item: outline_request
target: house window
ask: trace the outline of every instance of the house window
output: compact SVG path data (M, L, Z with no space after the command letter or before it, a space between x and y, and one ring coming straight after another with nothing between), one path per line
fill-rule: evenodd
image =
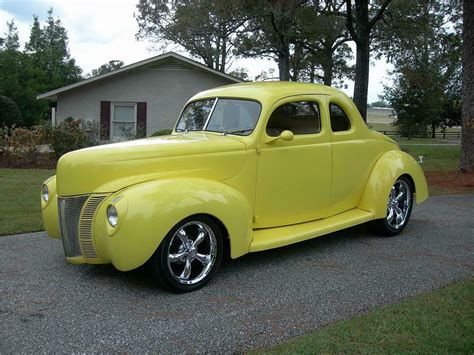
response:
M111 113L111 136L115 138L122 137L126 137L135 134L136 130L136 104L132 103L113 103Z

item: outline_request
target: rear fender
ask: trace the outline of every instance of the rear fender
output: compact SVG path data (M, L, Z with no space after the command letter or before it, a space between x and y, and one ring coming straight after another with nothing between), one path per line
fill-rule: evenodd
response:
M412 156L400 150L392 150L383 154L376 163L370 175L358 207L359 208L373 213L375 219L382 218L386 216L388 198L391 188L396 180L403 175L407 175L413 180L415 191L415 200L418 205L428 198L428 189L424 173L421 168Z

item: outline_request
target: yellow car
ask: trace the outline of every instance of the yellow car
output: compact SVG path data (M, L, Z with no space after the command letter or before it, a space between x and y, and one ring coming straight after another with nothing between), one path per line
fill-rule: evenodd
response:
M427 186L423 171L413 158L402 151L392 139L368 128L351 100L341 91L321 85L283 82L237 84L204 91L191 98L184 108L171 135L98 146L72 152L65 155L58 161L57 175L44 182L41 195L43 221L49 236L62 239L66 259L73 264L96 264L111 263L119 270L128 271L149 262L157 277L163 284L178 292L192 291L205 285L216 271L225 252L235 259L245 254L280 247L326 234L362 223L371 222L379 233L390 236L400 233L408 223L414 202L421 203L428 197Z

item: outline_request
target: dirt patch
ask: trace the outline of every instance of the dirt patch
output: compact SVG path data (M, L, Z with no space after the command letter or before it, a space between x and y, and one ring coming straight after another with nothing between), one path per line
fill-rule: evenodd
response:
M425 173L430 190L430 193L435 195L444 194L451 194L474 193L474 172L467 173L463 173L455 171L430 171Z
M29 169L33 168L44 169L53 169L56 167L57 159L54 153L40 153L29 161L24 159L16 158L9 157L4 155L0 155L0 168L10 168Z

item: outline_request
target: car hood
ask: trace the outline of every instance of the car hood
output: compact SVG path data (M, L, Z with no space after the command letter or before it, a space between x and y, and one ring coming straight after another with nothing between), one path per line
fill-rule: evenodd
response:
M246 145L238 138L234 136L223 136L215 134L200 132L148 138L125 142L103 145L74 151L66 154L58 160L57 173L57 191L59 196L67 196L94 193L106 193L116 191L133 184L161 178L182 177L193 177L213 179L221 181L238 173L245 162L246 156Z

